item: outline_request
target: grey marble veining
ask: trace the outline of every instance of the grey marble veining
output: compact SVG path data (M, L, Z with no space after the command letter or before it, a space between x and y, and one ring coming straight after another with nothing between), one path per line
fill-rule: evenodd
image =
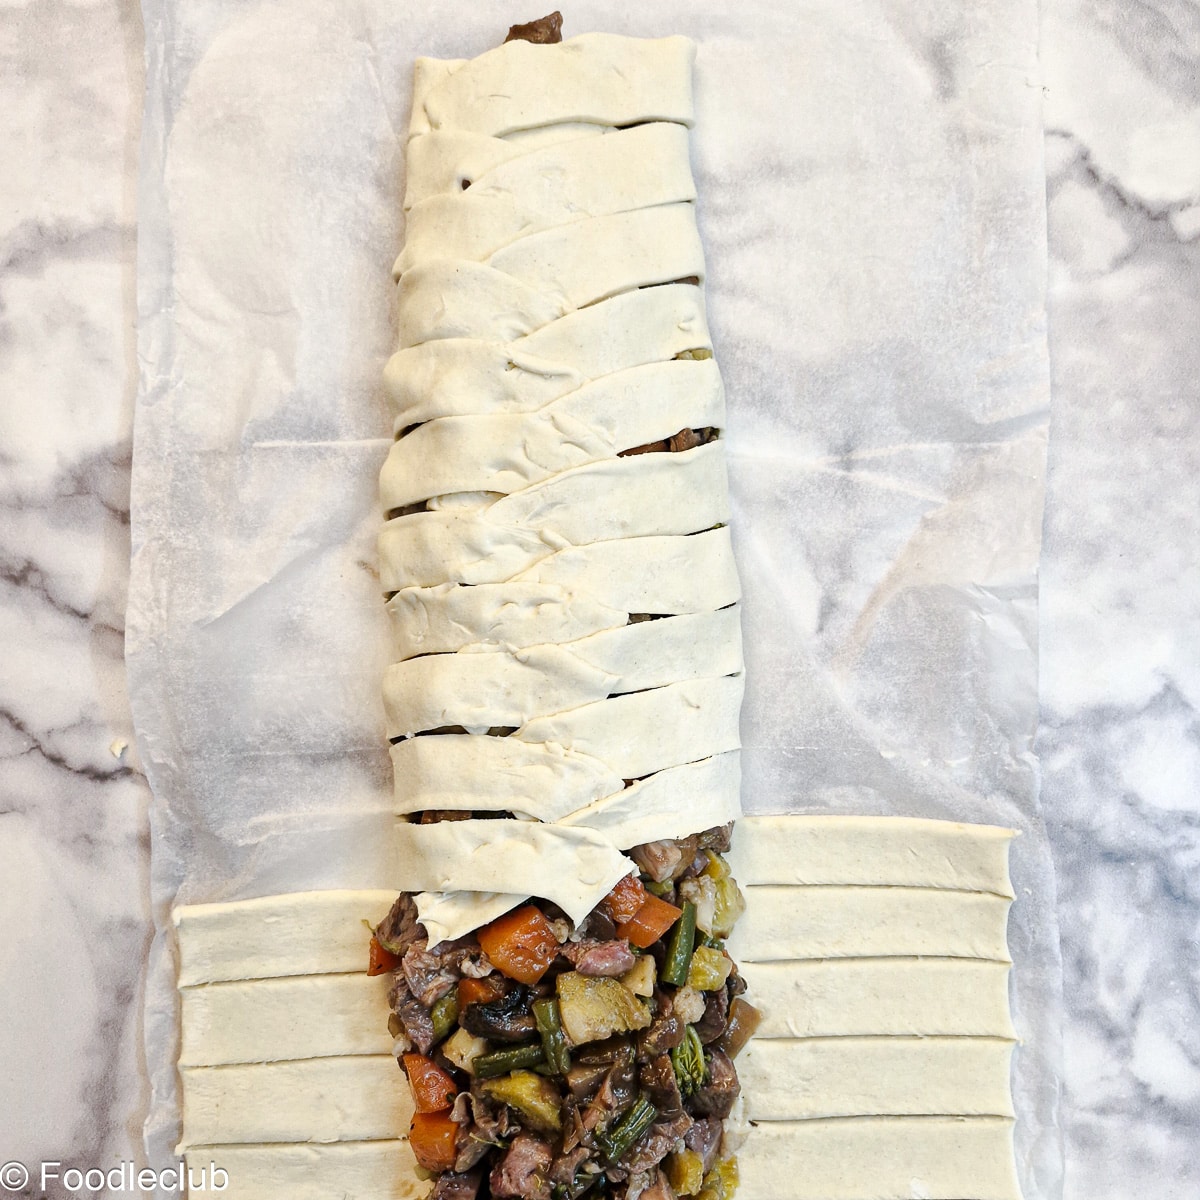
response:
M1190 1200L1200 1191L1200 450L1200 8L1193 0L1046 0L1044 26L1054 405L1042 593L1043 795L1057 858L1067 997L1065 1126L1068 1198ZM146 791L132 755L122 662L133 362L136 159L142 73L140 15L129 0L34 1L0 10L0 412L0 866L1 874L0 1160L53 1158L88 1167L138 1158L146 1090L137 1005L148 937Z
M1054 0L1046 8L1044 41L1050 265L1049 304L1054 404L1042 579L1042 722L1043 802L1055 845L1067 1004L1065 1036L1068 1195L1114 1197L1138 1194L1178 1200L1200 1194L1200 643L1200 114L1200 7L1177 3L1075 5Z
M0 635L4 648L0 679L0 962L0 1158L110 1164L138 1146L145 1087L140 1068L139 979L148 939L146 789L129 755L131 731L124 685L122 628L128 565L128 488L132 400L136 158L141 82L141 24L134 4L69 5L46 2L0 9L0 140L4 148L0 185Z

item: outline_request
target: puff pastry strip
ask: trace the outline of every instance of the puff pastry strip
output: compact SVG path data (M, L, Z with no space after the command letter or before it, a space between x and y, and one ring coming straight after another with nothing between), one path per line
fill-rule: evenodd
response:
M854 1118L789 1122L761 1122L754 1132L755 1142L739 1155L741 1179L737 1200L887 1200L965 1200L1021 1200L1015 1171L1011 1119L1002 1117L911 1116Z
M385 916L394 900L394 893L380 890L295 893L236 902L178 906L171 912L180 954L179 987L225 980L256 979L282 976L358 971L362 966L362 923L376 924Z
M879 957L795 960L743 964L742 972L764 1018L755 1036L759 1038L791 1038L866 1035L933 1035L1014 1037L1007 994L1009 963L972 959L917 957Z
M195 1176L215 1162L227 1175L227 1187L220 1193L224 1200L330 1200L331 1196L351 1200L425 1200L429 1187L415 1175L415 1161L406 1140L392 1139L360 1142L199 1146L191 1148L185 1157Z

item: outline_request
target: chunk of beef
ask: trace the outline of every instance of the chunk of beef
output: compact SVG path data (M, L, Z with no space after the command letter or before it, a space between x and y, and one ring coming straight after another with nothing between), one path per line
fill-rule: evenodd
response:
M381 946L396 956L402 956L415 941L428 939L425 928L419 921L415 903L410 893L401 893L388 913L375 929L375 935Z
M655 1181L657 1170L643 1172L630 1176L624 1190L618 1190L616 1194L621 1200L640 1200L647 1190ZM621 1177L626 1173L622 1172Z
M664 991L658 989L655 993L656 1007L656 1014L650 1026L638 1035L638 1058L643 1061L651 1060L681 1044L685 1035L685 1025L675 1012L672 998Z
M714 1049L708 1057L708 1080L692 1099L692 1106L695 1112L701 1115L717 1117L722 1119L729 1116L734 1102L740 1091L740 1086L733 1061L722 1051Z
M652 453L678 453L689 450L713 440L719 434L716 428L684 428L669 437L638 445L620 452L619 457L626 457ZM689 277L677 282L698 284L697 277Z
M470 1171L469 1173L447 1172L439 1175L427 1200L476 1200L482 1179L482 1171Z
M603 942L587 940L564 945L561 952L572 964L580 975L591 977L616 977L624 974L634 966L637 960L628 942L622 938Z
M401 971L395 971L392 976L393 982L388 997L390 1006L402 1025L404 1032L416 1048L423 1054L428 1054L433 1044L434 1034L433 1024L429 1009L412 996Z
M671 1151L686 1135L693 1123L692 1117L681 1112L668 1121L656 1122L636 1144L622 1163L632 1177L637 1174L654 1170Z
M464 958L459 968L463 977L477 979L487 977L495 972L495 968L481 949L476 949Z
M638 445L619 452L619 457L626 457L639 456L645 454L669 452L670 446L669 438Z
M409 947L402 958L401 967L410 991L425 1007L430 1007L455 987L461 976L459 965L466 956L466 950L439 946L435 952L427 951L425 941L418 941Z
M733 829L733 822L724 825L708 829L701 834L699 840L699 847L703 850L711 850L717 853L725 853L730 849Z
M608 1125L631 1105L636 1095L636 1073L632 1048L628 1043L624 1043L619 1056L607 1072L596 1094L582 1114L582 1123L585 1130L590 1132L602 1125Z
M468 1169L463 1163L480 1161L490 1147L499 1145L519 1129L506 1105L493 1102L486 1097L472 1092L459 1092L451 1111L452 1120L465 1127L465 1136L459 1139L459 1157L455 1168L460 1171Z
M655 1172L655 1176L649 1187L642 1191L638 1200L676 1200L676 1194L671 1187L667 1178L661 1170Z
M685 428L678 432L669 439L669 452L676 453L686 451L701 445L703 440L699 432L690 428Z
M562 1140L562 1152L568 1152L585 1143L588 1137L588 1133L583 1124L582 1114L580 1106L581 1102L573 1096L567 1096L564 1102L562 1112L563 1121Z
M705 1174L715 1165L723 1134L722 1119L715 1117L706 1117L695 1120L692 1126L684 1136L685 1146L700 1156Z
M492 1170L489 1181L492 1195L499 1198L517 1197L521 1200L550 1200L551 1190L549 1174L553 1159L551 1148L545 1141L523 1131L513 1141L501 1160Z
M633 1043L628 1036L617 1035L599 1042L589 1043L579 1047L575 1057L578 1062L589 1065L602 1064L606 1066L633 1061Z
M597 1091L609 1069L606 1064L592 1064L574 1063L568 1071L566 1078L567 1084L572 1094L577 1098L587 1099Z
M699 835L691 835L683 839L667 839L645 843L630 849L629 855L647 875L657 883L675 879L688 867L697 851L699 843Z
M459 1138L454 1166L456 1172L469 1172L484 1160L493 1146L469 1129L465 1137Z
M714 991L706 993L705 1009L701 1018L694 1026L702 1044L707 1045L718 1040L726 1028L729 1009L729 996L727 988L723 986Z
M571 1184L579 1170L591 1155L591 1151L586 1147L581 1145L561 1154L554 1160L549 1175L551 1183L566 1186Z
M640 1067L639 1081L663 1117L672 1117L681 1112L683 1105L681 1094L669 1054L663 1054Z

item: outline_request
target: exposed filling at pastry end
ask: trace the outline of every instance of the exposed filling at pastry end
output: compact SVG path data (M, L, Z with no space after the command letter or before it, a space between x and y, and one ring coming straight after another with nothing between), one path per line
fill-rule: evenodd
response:
M745 985L724 944L745 904L724 858L732 827L723 826L681 839L648 843L628 851L637 867L577 927L551 902L536 898L469 935L430 949L411 895L402 894L371 937L371 974L391 973L389 1029L415 1105L410 1142L418 1163L435 1179L429 1200L484 1200L489 1197L535 1200L671 1200L675 1197L728 1200L738 1185L733 1115L740 1088L734 1060L758 1024L760 1014L744 998Z
M557 10L545 16L530 22L511 26L504 42L522 40L537 44L556 44L562 42L562 14Z

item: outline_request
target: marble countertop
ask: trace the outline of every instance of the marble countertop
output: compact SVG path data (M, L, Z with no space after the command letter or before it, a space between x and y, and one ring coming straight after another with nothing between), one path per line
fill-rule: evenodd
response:
M1200 565L1200 14L1196 0L1045 0L1043 22L1053 404L1041 595L1043 803L1056 857L1066 994L1064 1116L1068 1198L1185 1200L1200 1193ZM0 871L5 881L0 1053L0 1159L108 1165L139 1157L147 1085L141 1056L140 987L149 940L147 788L134 760L122 655L129 549L128 488L135 377L136 153L143 77L140 14L130 0L21 0L0 9L0 101L9 169L0 176L0 615L5 656L0 676Z

